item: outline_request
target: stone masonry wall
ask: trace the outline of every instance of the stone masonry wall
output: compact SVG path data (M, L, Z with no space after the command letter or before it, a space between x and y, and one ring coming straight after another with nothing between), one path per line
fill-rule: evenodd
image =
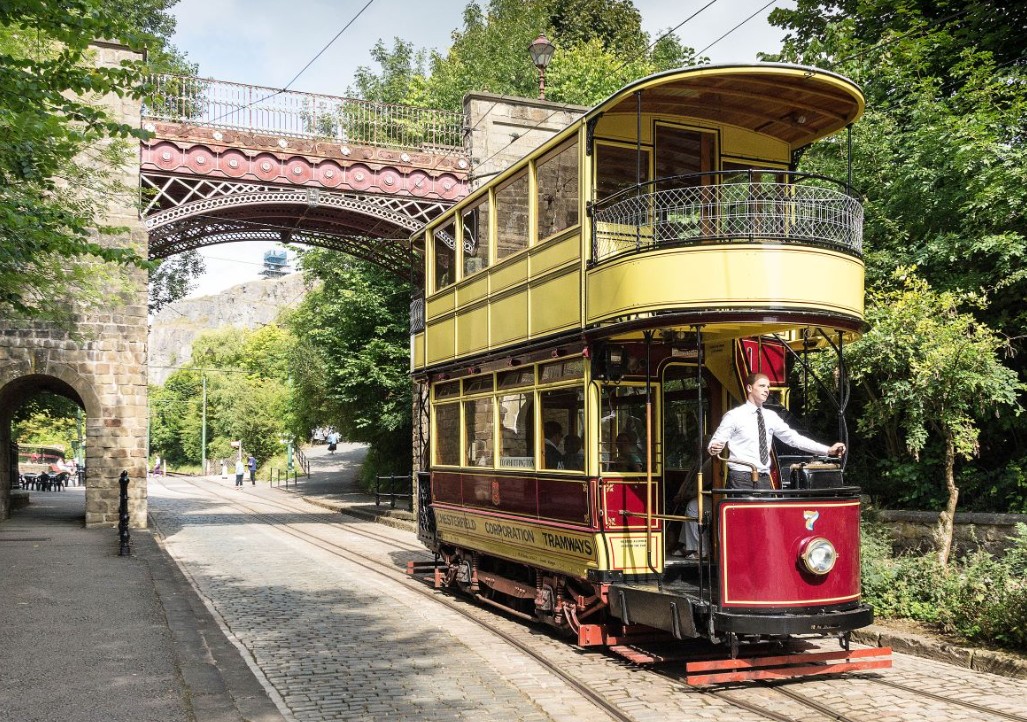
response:
M588 111L586 107L544 101L481 93L465 95L464 106L470 129L466 142L471 156L471 189L476 188L557 134Z
M10 445L10 420L15 408L36 393L47 389L81 402L86 414L86 501L85 518L87 526L114 526L119 522L119 475L123 470L129 472L129 510L131 527L145 527L147 510L146 469L147 407L146 351L147 333L147 279L145 271L126 267L112 285L104 308L81 315L70 332L38 324L0 323L0 449ZM147 236L137 210L138 160L131 141L125 164L116 170L126 189L124 194L110 198L105 223L129 229L115 237L100 238L102 244L134 248L145 257ZM94 100L110 109L117 120L138 127L140 120L140 101L113 96ZM139 55L124 47L100 42L95 47L95 63L110 67ZM12 472L7 454L1 454L0 467L0 514L8 515Z

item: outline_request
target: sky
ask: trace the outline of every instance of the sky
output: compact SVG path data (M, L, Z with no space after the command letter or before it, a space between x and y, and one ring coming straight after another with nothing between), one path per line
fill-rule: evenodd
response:
M369 53L380 38L388 48L397 36L418 48L434 49L444 54L451 44L451 33L463 27L462 14L469 0L234 0L181 0L170 10L178 22L172 41L198 68L199 77L279 88L287 86L292 90L333 95L346 95L358 66L374 66ZM757 53L778 51L783 33L765 21L773 7L794 7L794 0L727 0L633 0L641 14L643 29L654 38L696 14L675 32L682 43L698 51L717 41L703 53L714 63L757 62ZM201 249L208 269L189 296L207 295L258 278L264 252L274 246L266 242L240 242ZM755 13L754 17L736 30L731 30ZM483 8L488 0L477 0Z

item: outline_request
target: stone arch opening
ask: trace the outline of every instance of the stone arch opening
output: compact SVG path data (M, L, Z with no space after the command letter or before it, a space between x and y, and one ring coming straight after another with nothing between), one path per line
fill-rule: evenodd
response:
M66 368L51 369L52 374L29 373L10 379L0 387L0 448L10 451L0 455L0 488L4 493L0 494L1 518L7 515L10 509L13 489L17 486L17 466L16 441L13 437L13 424L16 414L25 404L41 394L50 394L67 399L83 411L86 420L99 414L99 401L87 382ZM88 454L88 443L85 448Z
M105 406L90 380L65 364L50 362L45 365L45 373L14 365L8 369L14 373L0 375L0 485L0 519L10 515L12 503L12 491L17 487L18 465L13 425L17 413L25 404L41 394L51 394L68 400L82 410L85 429L82 441L86 468L84 518L88 526L113 525L116 521L117 497L111 498L111 490L118 486L110 482L112 447L110 427L119 427L121 422L110 419L110 409ZM135 494L145 497L145 482ZM144 526L137 513L133 526ZM134 475L138 476L138 470L132 468Z

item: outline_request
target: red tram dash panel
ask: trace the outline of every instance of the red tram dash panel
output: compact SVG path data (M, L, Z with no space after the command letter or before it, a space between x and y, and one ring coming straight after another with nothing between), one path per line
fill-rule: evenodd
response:
M858 601L860 590L859 522L860 510L858 501L811 501L773 500L765 502L725 502L720 507L719 519L721 578L721 600L725 607L744 608L828 606ZM813 537L822 537L831 542L838 554L834 568L825 575L816 575L806 569L801 559L802 546Z

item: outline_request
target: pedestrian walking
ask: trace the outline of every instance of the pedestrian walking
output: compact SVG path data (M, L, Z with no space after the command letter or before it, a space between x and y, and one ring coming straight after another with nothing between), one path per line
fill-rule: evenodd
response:
M251 453L248 458L247 462L247 466L249 470L250 479L252 485L255 485L255 477L257 466L257 461Z
M241 488L243 483L243 479L245 468L242 459L238 458L235 465L235 487Z
M337 447L338 438L338 434L333 430L327 436L328 451L333 455Z

